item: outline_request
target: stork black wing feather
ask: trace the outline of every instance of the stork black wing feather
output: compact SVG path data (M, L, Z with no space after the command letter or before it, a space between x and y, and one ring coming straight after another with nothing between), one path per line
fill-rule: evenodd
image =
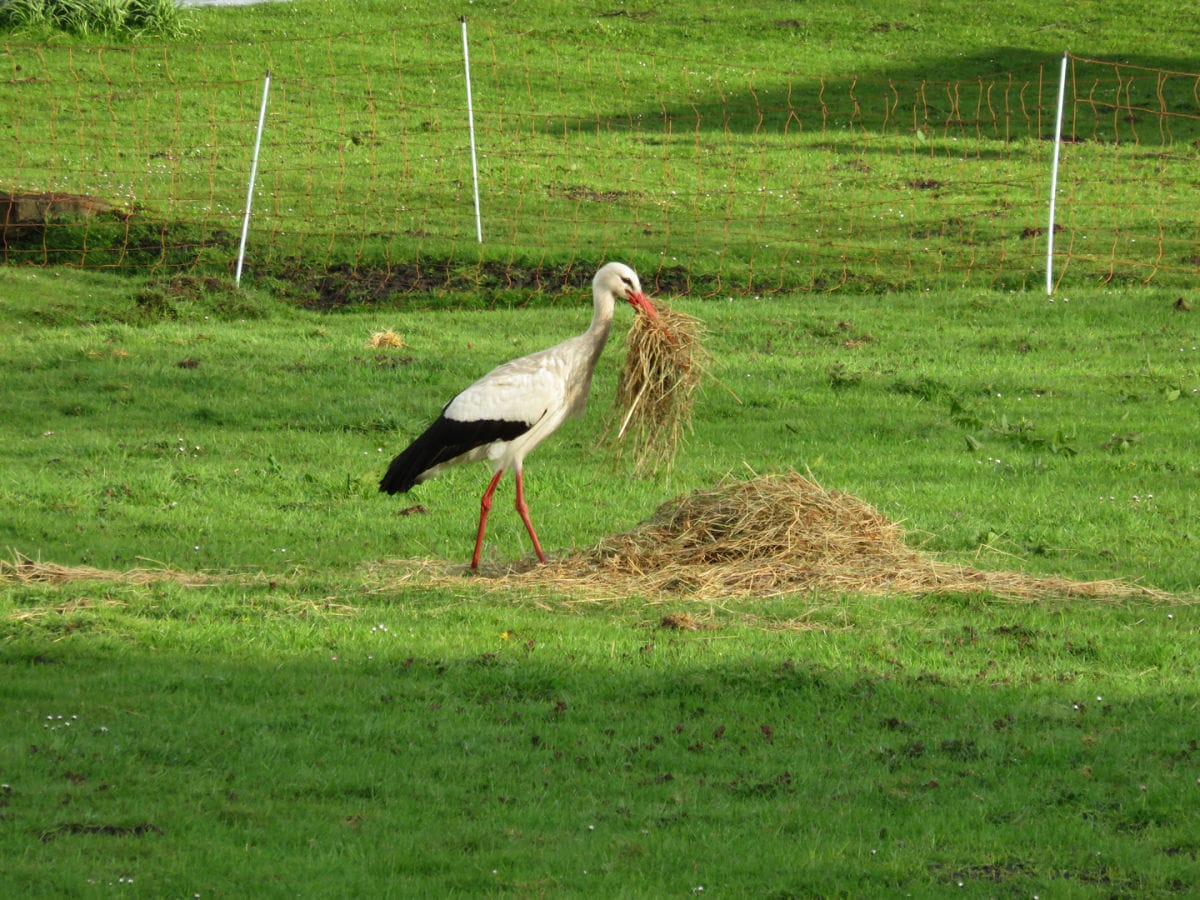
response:
M499 440L512 440L527 431L532 426L525 422L494 420L461 421L448 418L443 414L392 461L379 486L380 491L390 494L406 492L414 486L423 473L436 466L454 459L477 448Z

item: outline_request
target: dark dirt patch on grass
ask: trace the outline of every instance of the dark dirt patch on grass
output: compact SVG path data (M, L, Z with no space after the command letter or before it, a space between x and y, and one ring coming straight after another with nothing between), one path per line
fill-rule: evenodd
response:
M510 262L482 261L473 266L446 259L382 266L338 265L319 271L295 269L281 274L297 291L300 304L308 308L326 310L367 305L388 305L413 302L418 295L421 306L445 305L448 300L461 304L461 294L481 295L485 300L493 300L510 292L551 295L588 289L600 261L582 261L525 265ZM689 293L699 286L684 267L672 267L642 274L644 283L655 293Z
M65 836L82 835L96 835L114 837L139 837L149 835L159 835L163 833L161 828L151 823L137 823L129 825L97 824L88 824L77 822L68 822L50 829L40 835L41 842L48 843Z

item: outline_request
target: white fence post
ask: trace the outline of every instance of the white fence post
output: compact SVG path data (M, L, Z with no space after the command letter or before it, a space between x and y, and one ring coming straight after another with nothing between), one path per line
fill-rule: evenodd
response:
M1056 203L1059 163L1062 133L1062 127L1068 58L1068 52L1064 52L1061 65L1059 90L1057 106L1055 135L1051 176L1047 238L1046 289L1047 295L1053 295L1053 261Z
M462 15L461 19L466 91L473 185L477 240L481 245L483 241L481 219L478 170L476 156L476 147L468 44L467 23L466 17Z
M261 105L253 153L248 190L245 205L242 229L235 276L235 285L240 287L240 280L242 272L250 219L253 194L262 136L264 127L271 73L269 69L265 75Z

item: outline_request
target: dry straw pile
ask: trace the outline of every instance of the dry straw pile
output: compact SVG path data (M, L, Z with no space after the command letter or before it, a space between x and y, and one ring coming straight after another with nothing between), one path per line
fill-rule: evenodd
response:
M728 479L717 486L683 495L661 505L651 518L633 530L609 538L590 550L577 552L553 561L550 566L507 573L498 583L517 581L565 591L687 596L696 599L754 596L765 597L818 590L872 595L988 592L1008 598L1166 596L1145 588L1114 581L1081 582L978 569L939 562L905 544L903 528L851 494L828 490L795 472L738 480Z
M657 305L658 316L643 314L636 316L625 341L625 359L619 374L615 401L607 417L603 440L620 460L628 453L633 466L640 471L656 471L669 468L690 425L695 396L707 363L707 357L701 342L703 330L699 320L666 306Z
M389 329L386 330L374 332L367 341L368 348L375 349L397 349L404 348L406 344L402 336Z

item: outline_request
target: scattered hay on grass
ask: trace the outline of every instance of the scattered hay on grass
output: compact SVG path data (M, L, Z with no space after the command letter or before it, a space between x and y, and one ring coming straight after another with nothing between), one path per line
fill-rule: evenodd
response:
M103 610L125 609L129 605L126 601L113 598L105 598L98 600L86 596L75 597L65 602L51 606L24 607L10 612L5 616L6 620L15 622L32 623L53 617L72 616L79 613Z
M0 560L0 580L30 583L64 584L79 581L100 581L144 585L167 581L174 582L186 586L199 586L211 584L217 579L212 576L191 572L184 572L163 567L157 568L140 568L123 571L107 570L86 566L67 566L30 559L18 553L12 561Z
M267 585L272 592L285 579L259 572L239 574L213 574L181 571L164 566L126 570L109 570L86 566L68 566L33 560L17 553L13 561L0 560L0 580L31 584L61 585L81 582L142 587L168 582L189 588L198 588L234 584L246 586ZM347 616L358 613L357 607L341 602L335 597L312 599L294 596L291 592L280 592L271 603L262 605L258 610L264 615L276 613L303 619L312 616ZM125 601L109 597L99 600L80 595L64 603L43 607L30 607L10 613L7 618L11 620L30 621L52 614L59 615L88 610L123 608L127 605Z
M669 468L690 425L696 391L705 371L707 356L701 342L703 328L699 320L664 305L656 305L658 316L638 314L626 338L624 363L619 373L615 401L606 419L602 441L612 450L618 462L628 449L633 466L639 471L652 472Z
M852 494L828 490L795 472L739 480L728 479L710 489L695 491L662 504L650 519L628 532L610 537L593 548L552 560L548 566L517 565L496 573L497 587L536 587L565 593L610 596L671 596L702 600L747 597L765 598L810 592L877 595L988 594L1015 600L1032 600L1055 597L1171 599L1169 594L1121 581L1077 581L1012 572L982 570L938 561L906 545L903 528Z

